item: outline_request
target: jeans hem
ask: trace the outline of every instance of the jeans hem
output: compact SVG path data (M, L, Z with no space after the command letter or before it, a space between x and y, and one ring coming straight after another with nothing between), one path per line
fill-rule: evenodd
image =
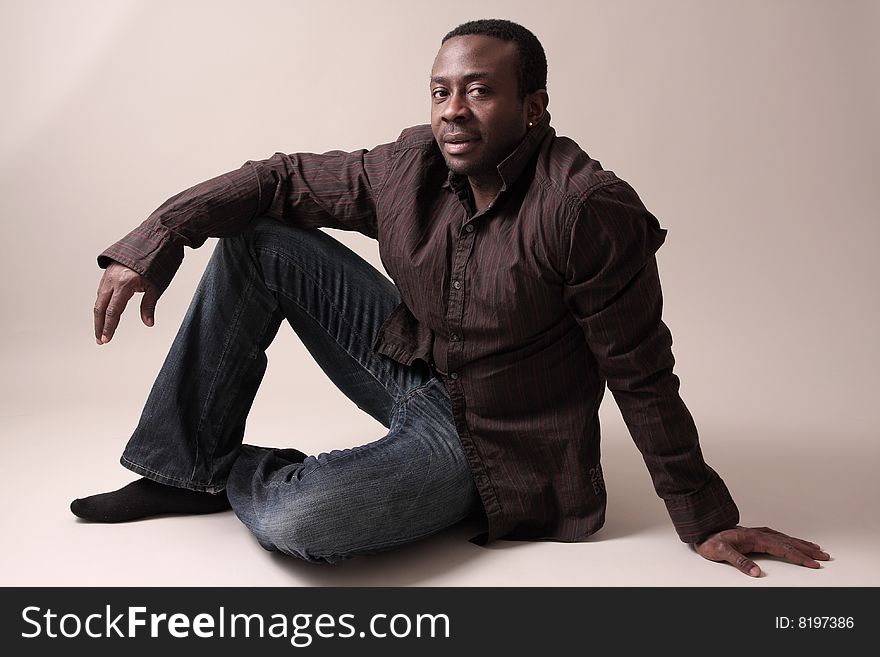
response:
M225 490L225 483L221 485L215 484L207 484L173 477L154 471L140 464L134 462L126 458L124 454L120 458L120 464L124 467L151 480L164 484L195 491L216 494Z

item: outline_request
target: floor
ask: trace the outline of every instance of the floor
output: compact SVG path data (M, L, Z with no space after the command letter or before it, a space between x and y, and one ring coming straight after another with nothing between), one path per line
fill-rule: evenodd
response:
M112 354L71 347L47 346L38 360L25 347L7 350L7 362L18 362L18 386L7 386L0 430L5 454L0 494L7 502L6 529L0 550L3 567L0 583L5 586L157 586L161 585L266 586L878 586L880 579L875 549L880 535L872 508L880 494L875 468L878 447L865 441L840 441L832 460L820 446L825 435L708 422L701 425L705 457L725 479L741 509L743 525L766 525L820 543L834 558L817 572L769 558L757 558L765 576L752 580L728 565L706 562L678 540L610 395L602 406L604 466L609 494L607 525L590 540L578 544L505 542L479 547L466 541L477 529L464 523L404 549L329 566L306 563L262 549L230 512L198 517L164 517L112 526L81 522L68 512L70 499L122 486L134 476L117 464L118 457L158 363L122 378L112 386L95 386L94 381L111 379L121 354L136 354L142 334L132 332L133 343ZM353 436L374 437L381 428L338 394L306 360L298 361L296 376L271 364L280 358L301 358L291 335L270 349L270 369L247 428L249 442L315 450L352 445ZM68 364L52 378L46 368L53 355ZM293 418L299 440L284 440L278 427L289 426ZM329 423L320 410L333 408ZM25 368L24 359L42 365ZM142 356L152 358L150 346Z

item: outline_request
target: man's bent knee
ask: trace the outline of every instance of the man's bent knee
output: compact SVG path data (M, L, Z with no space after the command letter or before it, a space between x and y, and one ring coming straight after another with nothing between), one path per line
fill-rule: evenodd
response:
M279 551L306 561L318 563L334 563L347 558L347 554L340 550L340 546L349 542L332 529L325 518L306 512L297 511L290 513L282 513L264 519L259 529L259 542L266 549Z

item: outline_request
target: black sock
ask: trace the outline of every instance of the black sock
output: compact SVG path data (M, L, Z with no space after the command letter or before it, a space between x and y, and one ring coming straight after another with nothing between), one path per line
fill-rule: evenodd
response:
M156 515L169 513L182 514L202 514L218 512L231 508L225 492L214 494L175 487L158 483L143 477L118 490L74 500L69 507L77 517L92 521L107 523L123 522Z

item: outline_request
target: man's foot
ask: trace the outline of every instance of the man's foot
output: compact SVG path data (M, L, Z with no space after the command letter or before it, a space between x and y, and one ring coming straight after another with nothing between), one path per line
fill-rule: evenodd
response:
M214 494L190 490L161 484L145 478L141 478L118 490L74 500L69 507L77 517L96 522L112 523L129 521L156 515L171 513L178 514L203 514L219 512L231 508L225 492Z

